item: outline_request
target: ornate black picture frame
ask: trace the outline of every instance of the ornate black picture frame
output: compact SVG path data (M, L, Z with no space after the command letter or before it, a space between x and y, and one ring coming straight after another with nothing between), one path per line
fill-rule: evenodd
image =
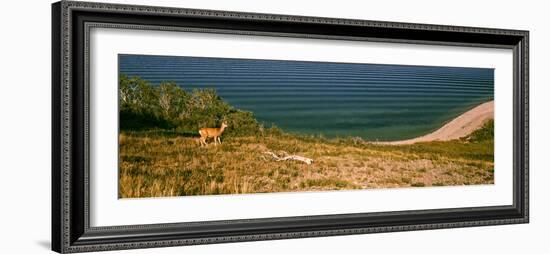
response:
M64 253L203 244L356 234L523 223L529 222L529 147L528 74L529 70L528 31L357 20L233 12L142 6L64 1L52 5L52 250ZM409 44L442 45L513 49L513 84L514 90L513 113L513 193L513 206L466 207L461 208L310 216L199 222L102 227L90 227L90 205L88 157L89 150L88 135L89 121L88 80L89 70L88 65L89 43L87 35L91 27L110 27L149 30L185 31L306 38L405 43Z

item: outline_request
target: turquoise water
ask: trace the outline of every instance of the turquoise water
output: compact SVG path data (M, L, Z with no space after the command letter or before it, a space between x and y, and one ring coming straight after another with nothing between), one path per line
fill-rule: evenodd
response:
M185 89L204 88L214 88L223 99L235 107L254 112L258 120L268 126L272 123L287 131L305 134L320 134L327 137L357 136L367 140L397 140L419 136L431 132L462 113L486 101L492 100L494 95L494 69L445 67L317 62L190 57L129 55L119 55L119 72L131 76L138 76L155 84L165 81L173 81Z

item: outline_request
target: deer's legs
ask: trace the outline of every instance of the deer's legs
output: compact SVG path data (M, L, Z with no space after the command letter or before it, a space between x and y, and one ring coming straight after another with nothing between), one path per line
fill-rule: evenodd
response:
M209 138L207 137L202 137L202 135L199 139L201 147L202 145L207 146L207 142L205 141ZM218 135L217 137L213 137L214 145L221 144L221 139Z

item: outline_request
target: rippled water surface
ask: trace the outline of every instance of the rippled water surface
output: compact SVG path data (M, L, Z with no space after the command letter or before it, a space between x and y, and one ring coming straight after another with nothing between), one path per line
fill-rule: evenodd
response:
M481 103L493 99L494 91L494 69L369 64L293 61L165 56L119 55L119 72L131 76L138 76L155 84L165 81L173 81L185 89L204 88L214 88L223 99L238 108L254 112L258 120L269 126L273 123L287 131L308 134L321 134L328 137L345 136L358 136L368 140L396 140L414 137L428 133L440 127L446 122Z

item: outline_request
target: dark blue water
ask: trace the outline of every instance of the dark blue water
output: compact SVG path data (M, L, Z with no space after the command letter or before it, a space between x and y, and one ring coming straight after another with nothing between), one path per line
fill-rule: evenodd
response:
M237 108L254 112L258 120L269 126L273 123L287 131L308 134L321 134L328 137L358 136L368 140L396 140L415 137L431 132L462 113L482 103L494 99L494 69L369 64L292 61L161 56L119 55L119 73L131 76L138 76L155 84L166 81L171 81L188 90L196 88L214 88L223 99Z

